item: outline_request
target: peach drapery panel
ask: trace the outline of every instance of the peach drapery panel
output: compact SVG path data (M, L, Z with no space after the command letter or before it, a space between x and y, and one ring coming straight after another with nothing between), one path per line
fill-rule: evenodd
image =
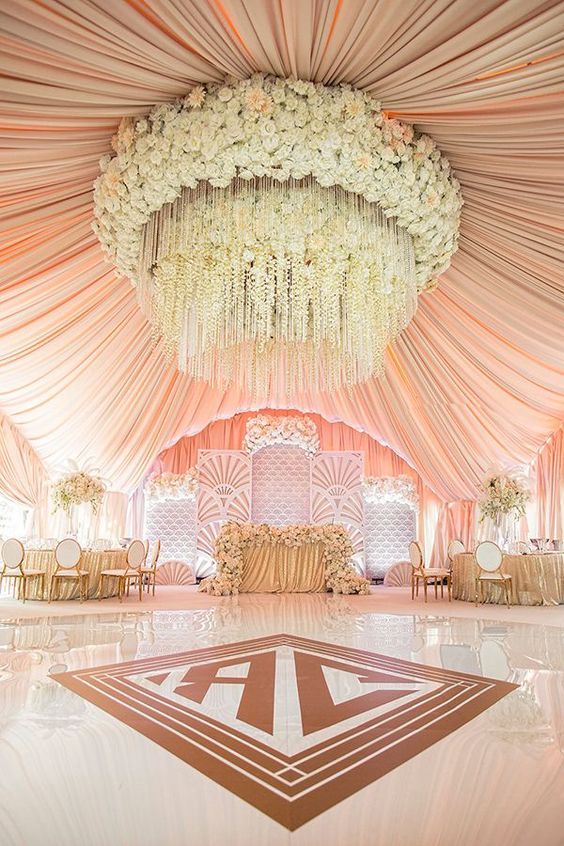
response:
M534 490L537 514L537 531L539 537L554 539L564 539L564 427L561 427L549 440L540 452L532 466L535 484Z
M133 492L158 453L185 434L197 434L212 421L262 407L315 411L389 445L443 501L472 499L484 470L493 464L529 462L563 418L564 345L561 223L563 138L564 6L559 2L481 0L477 2L369 0L185 0L151 0L150 5L122 0L8 0L0 10L2 66L7 68L0 111L1 144L0 409L9 416L51 473L68 458L92 457L116 490ZM155 345L127 280L115 278L92 232L92 182L120 118L185 93L192 83L220 78L227 73L243 78L257 70L336 83L342 80L377 93L386 110L429 131L451 161L462 184L465 201L459 250L436 292L423 295L414 321L388 353L386 375L346 393L288 396L283 384L254 401L236 388L222 394L175 371Z
M46 527L47 509L47 481L45 472L41 462L30 446L7 418L0 414L0 492L14 501L31 509L27 524L27 528L30 534L41 534Z

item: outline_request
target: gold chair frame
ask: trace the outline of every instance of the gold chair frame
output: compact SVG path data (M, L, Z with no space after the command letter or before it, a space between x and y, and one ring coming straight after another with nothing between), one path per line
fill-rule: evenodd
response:
M503 553L500 547L492 541L486 541L496 546L500 553L500 562L498 566L495 570L484 570L478 562L477 553L481 544L479 544L474 553L474 557L475 565L478 567L479 571L475 578L475 606L478 607L478 596L479 594L480 604L483 604L483 593L482 586L484 582L488 582L503 585L507 607L511 608L511 598L510 589L512 585L512 578L510 574L506 574L501 572L503 561Z
M126 563L125 569L103 570L100 575L100 583L99 587L98 600L101 601L103 597L105 581L109 579L117 579L118 583L118 597L120 604L123 600L125 592L128 597L131 583L138 583L139 601L142 601L142 597L143 575L141 570L146 559L147 548L144 542L134 538L129 545L127 552ZM136 567L132 567L129 558L129 552L135 542L141 543L145 551L145 556Z
M160 539L157 539L153 551L151 563L150 567L141 567L140 570L142 574L144 586L149 594L152 584L152 595L155 595L157 564L160 553L161 543Z
M58 592L60 582L73 581L78 581L79 599L81 603L88 598L89 572L80 568L83 552L78 541L76 542L80 550L80 556L75 566L66 568L59 563L57 559L57 551L62 543L67 539L63 539L57 543L57 545L53 551L53 555L55 560L56 568L51 577L48 594L48 603L52 602L55 585L57 588L56 602L59 598Z
M17 596L14 598L21 599L25 604L27 597L27 583L37 578L40 582L40 590L43 594L45 581L45 571L33 570L26 570L23 565L25 558L25 550L20 541L22 555L19 564L15 567L8 567L0 553L1 562L0 579L0 591L4 579L8 580L14 579L14 589L17 583ZM18 540L16 539L7 539L4 543L10 540Z
M424 601L427 602L427 586L430 581L434 581L435 599L438 599L438 583L440 580L441 594L441 599L444 598L444 582L446 579L447 587L448 601L450 602L452 598L452 575L450 570L445 568L425 568L423 554L419 541L410 541L410 560L412 568L411 585L412 600L419 596L419 582L422 581L424 590ZM417 550L418 563L414 564L411 554L412 548Z

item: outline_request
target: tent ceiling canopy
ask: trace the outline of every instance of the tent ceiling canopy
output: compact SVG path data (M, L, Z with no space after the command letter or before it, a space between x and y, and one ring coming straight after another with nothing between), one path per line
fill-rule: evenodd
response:
M0 412L8 416L52 472L68 459L93 458L116 489L134 489L158 452L185 434L194 434L213 420L254 408L296 408L349 424L392 446L444 500L474 497L482 473L493 463L528 463L564 417L564 289L562 273L562 175L564 171L564 5L560 2L470 0L397 3L393 0L226 0L222 2L155 0L145 3L122 0L9 0L0 11L2 64L1 143ZM258 71L334 84L346 82L376 94L386 112L430 134L451 162L465 197L458 250L435 292L421 295L414 320L388 351L385 377L331 393L288 395L282 390L251 400L240 386L220 392L177 371L154 343L131 286L107 263L92 228L92 185L120 119L183 95L196 83L222 79L227 74L243 79Z

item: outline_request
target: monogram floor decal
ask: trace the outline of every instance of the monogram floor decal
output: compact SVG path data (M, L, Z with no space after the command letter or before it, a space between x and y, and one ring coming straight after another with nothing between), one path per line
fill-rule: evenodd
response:
M292 831L380 777L462 726L516 687L508 683L414 663L358 649L282 634L224 645L55 675L59 682L149 738Z

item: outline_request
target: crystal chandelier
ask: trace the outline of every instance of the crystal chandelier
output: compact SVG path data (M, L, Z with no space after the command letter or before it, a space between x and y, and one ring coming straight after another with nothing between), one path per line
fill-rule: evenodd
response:
M195 189L184 188L179 198L154 213L144 232L138 271L138 292L158 336L162 336L167 353L177 356L180 369L221 388L233 383L246 386L255 395L274 385L288 385L298 390L336 388L361 382L382 372L385 348L412 319L418 300L412 237L391 218L386 218L379 206L336 186L324 188L311 178L280 183L266 177L253 180L234 179L227 188L214 188L205 180Z

